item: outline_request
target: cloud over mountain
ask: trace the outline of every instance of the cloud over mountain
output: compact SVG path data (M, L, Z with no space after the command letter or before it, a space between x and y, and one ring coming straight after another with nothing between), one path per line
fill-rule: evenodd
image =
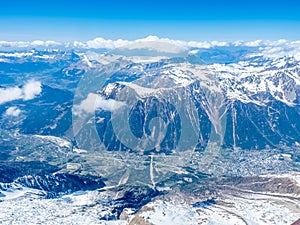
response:
M244 47L257 49L260 55L267 57L272 57L293 56L300 59L300 41L289 41L282 39L274 41L266 40L260 40L246 41L240 40L232 42L218 41L191 41L177 40L166 38L162 38L151 35L144 38L133 40L116 39L118 40L106 39L99 37L85 42L79 41L75 41L71 43L67 42L65 43L49 40L45 41L39 40L31 41L0 41L0 48L16 48L14 49L23 48L45 48L90 49L105 49L109 50L116 49L126 49L130 50L137 49L147 49L157 51L175 53L182 51L182 49L188 50L195 49L207 49L217 47L229 47L227 48Z
M117 101L113 99L105 99L101 96L97 94L91 93L89 93L86 99L85 99L78 105L74 105L74 113L77 115L81 115L83 112L88 113L92 113L97 109L101 109L112 112L116 110L125 105L123 102Z
M31 41L1 41L0 39L0 47L20 48L25 48L44 47L48 47L61 46L62 44L62 43L55 41L51 40L43 41L39 40L35 40L30 42Z
M15 86L16 87L0 88L0 105L2 104L16 100L22 99L25 101L30 100L34 98L42 92L42 90L41 83L38 81L31 80L21 87L22 88Z
M16 117L19 116L22 111L18 108L14 106L10 107L6 110L5 115L10 116Z

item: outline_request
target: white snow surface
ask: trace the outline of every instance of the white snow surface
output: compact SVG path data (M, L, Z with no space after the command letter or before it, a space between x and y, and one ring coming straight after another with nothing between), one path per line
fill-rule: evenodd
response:
M300 217L299 201L281 196L274 196L262 193L251 193L240 195L224 195L216 200L216 204L212 204L207 206L192 206L190 197L186 198L181 195L172 195L166 198L164 197L155 199L144 206L140 211L135 214L131 214L133 210L127 209L128 217L109 221L99 220L99 217L104 215L110 209L100 203L106 202L111 193L92 191L81 191L61 197L57 199L51 199L37 198L32 190L22 189L29 194L25 195L20 194L22 191L18 190L7 196L5 200L0 202L0 224L92 224L123 225L134 224L133 222L137 218L146 224L161 225L183 225L181 224L191 225L199 224L208 225L289 225Z

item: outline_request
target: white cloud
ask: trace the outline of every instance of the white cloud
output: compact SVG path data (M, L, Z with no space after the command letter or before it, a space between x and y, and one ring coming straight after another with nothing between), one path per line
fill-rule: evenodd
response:
M74 41L73 44L74 47L83 48L90 48L94 49L101 48L113 49L118 48L126 48L131 49L138 48L144 48L148 44L155 43L155 42L159 44L159 48L156 49L154 45L150 46L155 50L159 49L161 51L165 51L160 49L166 44L173 45L174 47L188 48L192 47L201 48L210 48L216 46L228 46L230 43L219 41L210 41L212 42L206 41L201 42L193 41L188 41L190 42L179 40L174 40L167 38L160 38L152 35L145 38L137 39L132 41L120 39L116 40L105 39L101 37L96 38L92 40L87 41L86 43L77 41ZM178 52L178 48L174 48L173 51Z
M174 54L184 52L187 50L186 48L176 45L171 44L167 42L153 41L149 41L145 42L135 42L131 44L118 48L121 49L126 49L131 50L142 49L146 49L152 51L168 53L172 53Z
M90 93L89 93L86 99L85 99L78 105L74 105L74 113L76 114L80 114L82 110L88 113L93 113L95 109L95 103L97 96L96 94Z
M38 40L36 40L31 42L29 41L0 41L0 47L13 47L18 48L35 47L41 46L43 47L60 46L62 45L62 43L51 40L44 41Z
M58 46L62 44L59 42L54 41L50 40L44 41L38 40L36 40L30 43L32 46L47 46L45 47L54 46Z
M18 87L13 87L9 88L1 88L0 91L0 104L1 104L12 101L23 98L22 97L22 89Z
M6 53L2 52L0 54L0 58L1 56L6 57L14 57L19 58L28 56L32 56L33 54L33 52L16 52L12 53L4 52Z
M300 41L297 41L289 42L285 40L279 40L277 41L269 41L265 42L265 45L262 45L259 49L262 55L266 57L271 58L286 57L284 56L290 57L294 57L298 60L300 60Z
M29 100L35 98L35 96L39 95L41 92L42 91L41 84L39 81L34 81L32 80L28 82L24 85L22 91L23 89L23 99L25 100Z
M16 100L21 99L25 100L30 100L34 98L42 92L41 83L38 81L30 80L25 85L24 84L22 88L18 87L0 88L0 104L2 104Z
M78 41L74 41L73 44L74 47L77 48L86 48L87 47L85 43ZM69 44L67 44L68 46L66 47L69 47Z
M103 109L103 110L112 112L118 109L123 106L125 106L125 103L118 101L117 101L113 99L107 99L107 100L102 98L102 97L98 95L98 96L95 103L95 108L99 109Z
M4 41L0 41L0 47L21 47L19 48L24 47L28 47L29 43L29 42L20 41L14 42Z
M130 41L119 39L114 41L109 39L105 39L101 37L99 37L92 40L87 41L85 45L87 49L88 48L103 48L112 49L124 46L131 43Z
M179 53L184 49L189 50L192 48L208 48L228 46L235 46L259 48L261 54L267 57L294 56L292 57L300 58L300 41L294 41L290 42L284 39L274 41L268 40L262 40L244 41L242 40L233 42L215 41L191 41L175 40L167 38L161 38L151 35L144 38L133 40L127 40L121 39L113 40L100 37L85 42L75 41L72 43L62 43L50 40L47 41L37 40L31 42L27 41L18 41L14 42L6 41L0 41L0 47L12 47L16 48L21 47L60 47L73 48L94 49L98 49L102 48L107 49L142 49L146 48L150 50L172 53ZM0 53L6 56L22 57L25 54L29 55L34 53Z
M269 40L263 40L245 41L241 41L243 40L236 41L231 44L234 46L238 46L255 47L265 47L267 46L272 47L284 45L288 45L294 42L288 42L288 41L284 39L280 39L280 40L273 41Z
M269 58L273 58L286 57L284 56L290 57L294 57L298 60L300 60L300 41L292 41L290 42L284 39L279 39L281 40L272 41L268 40L262 41L264 40L258 40L249 42L241 41L237 41L232 43L233 46L239 46L254 47L258 48L258 51L252 54L251 55L251 56L256 55L263 56Z
M251 47L257 47L261 45L262 44L262 40L257 40L255 41L246 42L245 41L244 46Z
M78 105L74 105L73 109L74 111L72 112L76 115L81 115L83 112L88 113L95 113L93 112L97 109L103 109L103 110L112 112L116 110L125 105L125 103L111 99L106 100L101 96L97 94L91 93L89 93L86 99L85 99Z
M19 116L22 111L18 108L14 106L13 106L11 107L10 107L6 110L5 115L9 116L13 116L15 117Z
M189 51L189 54L193 55L198 53L200 51L198 49L194 49L194 50Z

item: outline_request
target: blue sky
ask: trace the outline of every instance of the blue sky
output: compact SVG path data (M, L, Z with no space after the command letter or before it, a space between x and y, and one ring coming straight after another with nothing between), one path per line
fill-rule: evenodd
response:
M256 0L251 1L235 0L224 1L210 0L161 1L155 0L141 1L129 0L125 1L109 0L105 1L87 0L79 1L59 0L45 1L29 0L7 0L1 2L0 13L0 40L7 40L11 41L20 40L51 39L59 41L68 41L79 40L84 41L98 37L113 39L121 38L130 40L151 35L176 39L204 41L202 40L218 40L222 41L268 39L274 40L283 38L290 40L300 39L300 2L296 1Z

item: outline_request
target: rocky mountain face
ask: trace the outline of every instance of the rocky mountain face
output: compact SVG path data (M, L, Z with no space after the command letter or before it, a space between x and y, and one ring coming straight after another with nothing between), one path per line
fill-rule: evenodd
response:
M76 211L88 207L101 220L123 220L133 224L155 224L156 213L163 211L168 217L168 211L177 204L167 199L175 193L180 193L182 217L189 211L199 220L197 212L201 212L202 220L206 221L203 213L209 217L208 207L212 207L219 216L234 218L242 223L247 216L228 212L233 208L240 211L243 204L253 203L248 190L255 192L256 198L260 200L262 191L273 193L265 196L279 203L278 196L286 193L299 195L299 186L296 178L282 178L278 174L299 173L300 119L300 61L292 57L269 58L242 50L233 52L213 49L174 57L139 56L70 51L41 51L7 52L0 55L0 173L0 198L5 202L15 198L11 193L21 196L26 206L26 197L45 200L50 204L75 204ZM295 213L287 222L295 221L298 214L291 205L299 201L298 196L290 202L288 196L283 202ZM40 92L32 92L26 89L27 81L40 81ZM76 193L88 197L89 204L76 205ZM227 195L235 196L236 202L228 201ZM59 203L48 198L63 199ZM222 51L223 57L215 58Z
M130 104L131 108L127 118L128 124L134 136L141 140L143 136L150 136L149 123L154 118L161 118L166 127L166 133L164 139L160 140L159 151L167 153L176 147L176 142L189 131L183 129L190 124L195 130L198 139L195 145L199 149L205 149L209 140L219 139L219 144L226 148L240 148L245 150L273 148L279 148L284 145L291 146L298 146L300 139L299 130L300 123L299 118L299 62L291 58L281 58L274 60L254 57L234 64L215 64L207 65L191 63L187 58L185 62L176 63L163 61L159 63L141 64L135 63L125 67L114 73L98 91L98 95L105 99L113 99ZM95 115L100 122L96 124L98 133L101 140L109 150L116 150L127 149L114 133L111 122L111 112L98 108Z

